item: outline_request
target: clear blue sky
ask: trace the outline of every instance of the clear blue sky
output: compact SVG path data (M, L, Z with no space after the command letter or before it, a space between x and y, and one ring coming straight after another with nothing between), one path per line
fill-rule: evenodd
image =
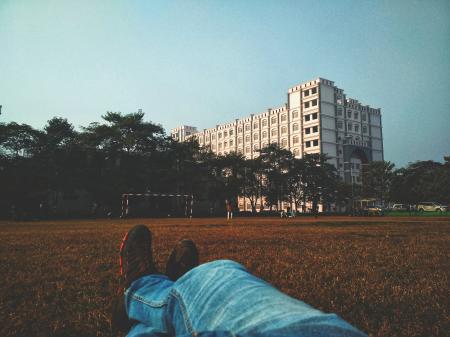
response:
M64 116L77 127L99 120L106 111L134 112L141 107L149 120L162 124L167 130L181 124L193 125L203 129L285 103L288 87L320 76L332 80L350 96L372 106L381 108L383 115L385 158L400 167L412 161L431 159L441 161L443 156L450 154L450 1L446 0L310 1L188 1L0 0L0 104L4 106L0 121L24 122L41 129L52 116Z

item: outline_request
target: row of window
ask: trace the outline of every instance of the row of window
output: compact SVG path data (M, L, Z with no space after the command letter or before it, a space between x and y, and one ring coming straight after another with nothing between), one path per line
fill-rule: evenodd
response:
M359 117L359 113L358 111L346 110L347 112L347 118L351 119L353 115L353 119L357 120ZM336 111L336 115L339 116L343 116L343 108L341 107L337 107ZM361 116L362 121L367 121L367 114L363 112L362 111Z
M288 130L287 126L282 126L280 130L281 135L287 134ZM292 126L292 131L295 132L299 130L299 124L295 122ZM318 132L318 126L314 126L314 127L306 129L306 133L309 134L309 129L311 129L313 133L314 132ZM274 129L271 130L271 136L273 137L277 136L278 130L274 128ZM262 140L263 139L267 138L268 134L267 131L262 131L261 136ZM259 139L259 135L260 134L257 133L253 134L253 140L256 140L255 141ZM245 137L245 141L248 142L250 141L250 135L246 135ZM238 144L242 144L242 138L238 138ZM230 145L232 144L233 140L230 140Z
M305 128L305 134L316 133L318 132L318 126L312 126L314 127Z
M318 139L314 139L316 140L307 141L305 142L305 146L306 148L315 147L319 145L319 143Z
M231 129L227 131L219 132L217 135L220 140L223 137L232 136L233 134L233 129ZM287 114L283 114L279 117L281 122L286 122L287 120ZM298 118L299 114L297 110L292 111L292 117L293 119ZM262 127L267 127L268 120L266 119L262 119L261 123ZM274 116L271 119L271 123L272 125L277 123L277 118L278 117ZM245 131L251 131L251 125L249 124L245 124ZM253 125L253 129L258 129L260 124L256 121ZM240 126L238 128L238 132L241 133L243 132L243 128L244 127ZM214 140L215 138L215 134L212 134L211 138Z
M225 141L222 145L222 143L218 143L218 149L219 151L228 147L228 145L231 147L233 147L234 143L232 139L228 142ZM292 140L292 141L294 145L299 143L299 136L294 136ZM285 138L284 137L281 141L281 146L287 146L287 139ZM238 140L238 144L242 144L242 138L239 138ZM254 144L254 149L258 149L258 144ZM262 145L264 148L267 144L267 142L264 142ZM215 150L215 144L213 144L212 147L213 150ZM246 139L247 142L251 139L247 138Z
M217 138L220 139L225 138L229 136L234 136L234 129L230 129L222 132L217 132ZM318 118L317 112L304 116L306 121L314 120ZM280 122L287 122L287 114L282 114L280 118ZM298 118L299 114L297 110L292 111L292 118ZM277 117L273 116L271 119L271 125L276 124L277 122ZM245 124L245 131L251 131L251 127L250 124ZM267 127L267 119L263 119L261 123L263 127ZM258 129L260 124L256 121L253 125L253 129ZM298 124L294 123L293 126L293 131L298 131ZM238 129L238 133L243 133L243 127L239 125ZM210 139L215 140L216 138L216 134L212 134ZM317 105L317 104L317 100L312 101L312 102L316 101L313 105Z
M304 107L305 109L310 107L317 106L317 99L313 99L315 100L308 101L304 103Z
M315 113L309 114L304 116L305 122L307 122L311 120L316 120L318 118L318 114L316 111Z
M219 151L228 147L228 143L230 147L234 146L232 141L229 142L219 143L218 144L217 148ZM288 142L287 138L283 138L279 144L283 147L287 147L288 143ZM294 136L292 140L293 144L299 144L299 140L300 142L299 136ZM253 150L255 151L259 149L259 144L254 144L253 146ZM250 148L248 145L245 149L245 153L249 153L250 152ZM268 145L268 143L263 141L262 146L263 147L264 147ZM240 137L238 140L238 144L242 144L242 140ZM212 145L212 150L215 150L216 148L215 144ZM241 151L239 148L238 152Z
M317 93L317 87L313 87L315 88L309 89L304 91L304 97L308 97L310 94L313 95Z
M347 128L350 131L359 132L359 124L354 124L348 121ZM337 128L339 129L343 129L343 121L337 121ZM367 133L368 132L368 128L367 125L363 125L362 127L362 131L363 133Z

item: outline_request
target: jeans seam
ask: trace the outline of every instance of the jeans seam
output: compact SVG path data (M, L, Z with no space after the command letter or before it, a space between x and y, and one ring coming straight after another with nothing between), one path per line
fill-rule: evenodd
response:
M196 333L195 333L190 320L188 316L186 307L183 300L182 299L181 295L174 289L171 290L171 295L177 300L180 307L180 310L182 314L184 323L186 329L192 336L196 336Z
M127 295L131 296L134 299L149 306L157 308L160 308L166 305L167 305L167 301L154 302L145 300L144 298L138 295L135 294L137 293L128 293Z

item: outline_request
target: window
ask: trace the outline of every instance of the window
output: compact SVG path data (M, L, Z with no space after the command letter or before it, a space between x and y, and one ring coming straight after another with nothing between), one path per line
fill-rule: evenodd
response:
M363 125L362 127L362 131L363 133L367 133L367 129L368 130L366 125Z
M305 130L305 134L310 134L310 132L311 128L306 128Z
M337 128L342 129L343 127L343 122L341 121L337 121Z
M352 112L353 111L349 110L347 112L347 118L351 118Z
M312 94L316 94L317 92L317 87L313 87L315 88L312 88L311 92Z
M366 121L367 120L367 116L366 113L362 113L362 121Z
M246 155L247 154L250 153L250 147L246 147L245 150Z
M312 129L313 134L314 133L317 133L318 131L318 126L314 126Z
M287 147L287 139L285 138L284 137L281 141L281 146L283 147Z
M218 150L222 150L222 143L218 143Z
M229 131L229 135L232 136L233 135L233 131L231 128Z
M249 131L250 129L250 124L246 124L245 127L245 131Z
M359 132L359 125L357 124L354 125L354 130L355 132Z
M218 139L221 139L222 138L222 134L220 131L218 134Z
M358 113L356 110L354 113L354 119L358 119Z
M317 139L315 140L313 140L313 146L318 146L319 144Z
M258 140L259 136L256 132L253 136L253 140L256 140L254 141Z
M292 129L294 132L299 130L299 125L296 123L294 123L292 127Z
M342 116L343 112L342 108L340 107L338 107L336 111L336 112L338 116Z
M299 154L299 149L297 148L296 147L293 151L294 156L299 156L300 152Z
M263 139L267 138L267 131L263 131L262 133L262 137Z
M292 118L295 119L293 118L298 118L299 115L297 110L294 110L292 113Z
M310 102L309 101L304 103L304 108L309 108L310 106Z
M214 140L215 140L215 134L212 134L211 139Z
M242 138L238 138L238 144L242 144Z
M277 130L276 129L272 129L271 132L271 136L276 136L277 134Z
M238 132L241 133L242 133L243 129L241 126L238 128Z
M230 147L234 146L233 145L233 140L230 140L229 143Z
M281 134L286 134L287 132L287 127L285 126L284 125L281 129Z
M305 90L304 93L304 97L310 96L309 95L309 90Z
M310 141L306 141L306 145L305 143L306 147L307 148L311 147L311 142Z
M250 135L246 135L245 140L246 142L250 142Z
M348 123L348 130L352 130L352 123Z
M298 144L299 142L299 137L298 136L294 136L293 139L293 144Z
M224 138L227 137L228 137L228 132L226 131L225 130L223 134Z
M287 115L286 114L282 114L281 117L281 122L285 122L287 119Z
M263 119L262 122L262 127L267 127L267 119Z
M253 145L253 150L256 151L258 150L258 145L256 144Z
M276 124L277 120L277 119L275 116L271 118L271 124Z
M256 121L253 125L254 130L255 129L258 129L258 124Z
M216 149L216 145L214 143L212 146L212 150L215 150Z
M315 100L312 100L311 104L312 102L312 106L317 106L317 99L313 99Z
M310 121L311 115L305 115L304 118L305 118L305 122Z
M318 118L318 114L317 113L313 113L312 115L312 119L314 120Z

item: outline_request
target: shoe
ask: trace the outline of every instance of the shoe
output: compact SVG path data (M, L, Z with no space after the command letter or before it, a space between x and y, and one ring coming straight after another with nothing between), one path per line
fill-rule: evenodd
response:
M128 332L131 328L134 322L128 318L125 308L124 297L124 291L130 286L132 282L143 276L157 273L152 256L152 235L149 229L144 225L137 225L130 230L124 237L120 246L120 285L116 295L112 303L112 315L111 324L113 332Z
M130 286L132 282L143 276L156 273L156 268L155 268L152 256L152 235L149 229L144 225L137 225L130 230L123 238L120 248L120 278L122 287L126 289Z
M176 281L178 279L191 269L199 265L199 257L197 248L193 241L188 239L184 239L178 242L178 243L172 251L167 262L166 269L166 274L172 281Z

